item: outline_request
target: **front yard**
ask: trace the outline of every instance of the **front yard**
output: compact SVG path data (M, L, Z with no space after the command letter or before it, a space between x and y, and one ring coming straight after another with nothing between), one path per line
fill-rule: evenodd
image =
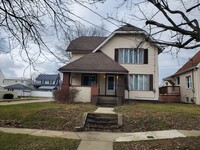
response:
M195 105L191 104L166 103L165 103L133 103L131 104L118 107L114 110L119 113L122 113L123 117L123 125L122 129L119 130L122 132L133 132L152 131L161 130L176 129L191 130L193 129L200 130L200 106Z
M80 125L81 120L84 112L93 111L97 108L96 107L90 104L69 104L49 103L34 103L30 104L24 104L16 105L4 106L0 106L0 126L9 127L13 127L32 128L41 129L60 130L73 131L74 127Z
M158 130L178 129L189 130L195 129L200 131L200 106L189 104L167 103L143 103L140 102L118 107L115 108L115 112L123 114L123 124L122 128L114 131L115 132L138 132ZM48 103L34 103L30 104L25 104L4 106L0 106L0 126L5 127L11 127L30 128L43 129L58 130L73 131L75 126L81 125L80 124L81 119L84 112L93 112L97 107L90 104L70 104ZM114 143L114 150L130 150L128 149L134 150L147 149L145 150L158 149L164 149L168 150L175 149L200 149L200 137L188 137L186 138L180 138L169 140L160 140L144 141L134 142ZM30 146L30 149L38 149L34 146L41 145L46 149L54 149L53 145L60 146L58 149L68 149L64 147L65 143L62 139L56 141L58 139L52 139L61 144L56 145L50 138L38 137L34 137L26 135L14 135L4 133L0 133L0 145L11 139L14 146L19 144L25 147L25 148ZM77 147L79 141L66 141L70 143L67 147ZM6 149L15 149L15 147L9 147ZM35 140L34 144L30 143ZM24 139L22 141L16 139ZM49 144L49 148L45 146ZM19 142L23 142L22 144Z

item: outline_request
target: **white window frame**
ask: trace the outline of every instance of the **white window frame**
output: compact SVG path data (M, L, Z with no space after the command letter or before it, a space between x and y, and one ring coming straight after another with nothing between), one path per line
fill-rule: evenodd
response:
M133 75L129 75L129 90L134 91L150 91L149 86L150 82L149 81L150 75L146 74L131 74ZM137 85L135 85L135 78L137 82ZM142 82L142 86L141 88L141 84ZM146 80L147 82L147 83L145 82ZM144 88L147 87L147 89ZM147 84L146 86L144 85Z
M120 48L119 51L119 62L122 64L143 64L144 62L144 53L143 49L139 49L127 48ZM125 56L126 58L125 54L127 50L127 56L128 54L127 58L127 62L125 62ZM131 51L133 53L132 58L132 62L130 62Z
M192 87L192 79L191 75L187 75L186 77L185 75L185 86L187 89L191 89Z

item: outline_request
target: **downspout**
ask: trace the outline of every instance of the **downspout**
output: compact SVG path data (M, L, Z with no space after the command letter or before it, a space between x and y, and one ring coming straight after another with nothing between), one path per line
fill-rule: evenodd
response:
M154 49L154 68L153 81L154 79L153 84L153 86L154 98L155 101L155 93L157 92L155 88L156 83L155 79L156 69L155 70L156 66L156 61L157 63L156 58L156 54ZM158 74L158 70L157 68L157 72ZM158 77L158 76L157 75L157 77ZM159 98L158 97L158 99L159 99Z
M195 91L194 84L194 72L195 68L193 69L192 70L192 88L193 98L194 96ZM192 63L192 68L194 64L193 63L193 59L192 58L190 59Z

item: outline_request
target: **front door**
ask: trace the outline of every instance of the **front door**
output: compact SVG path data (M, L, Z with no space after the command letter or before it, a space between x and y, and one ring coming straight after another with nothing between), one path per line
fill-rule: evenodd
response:
M115 75L107 75L107 76L106 80L107 78L106 83L106 94L109 95L115 95Z

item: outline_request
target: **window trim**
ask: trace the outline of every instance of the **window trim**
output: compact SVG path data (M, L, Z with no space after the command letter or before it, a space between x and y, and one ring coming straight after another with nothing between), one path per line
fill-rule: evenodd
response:
M152 91L153 89L153 84L151 80L153 80L153 74L129 74L128 79L129 79L128 83L129 91ZM139 89L139 76L142 76L143 88L143 89ZM148 86L147 84L148 88L149 89L144 89L145 82L144 83L145 79L144 76L147 76ZM134 81L134 80L133 76L137 76L138 77L137 80L137 89L134 89L135 86ZM130 81L132 80L132 83L133 81L132 86L133 86L131 89L130 84L131 84ZM131 79L130 80L130 76L132 76L132 79Z
M191 75L187 75L186 77L185 75L185 85L186 89L192 89L192 76ZM188 80L187 81L187 79L188 79ZM188 87L188 85L189 85L189 86Z
M116 48L115 51L115 61L116 61L121 64L135 64L140 65L143 64L148 64L148 49L142 48ZM137 55L133 54L132 57L134 57L132 60L132 62L130 62L131 58L130 60L131 49L133 52L133 53L137 51ZM125 62L125 52L127 49L127 53L128 57L126 58L127 60L127 62ZM138 53L139 50L141 50L141 53ZM136 63L135 62L135 57L137 60L136 59ZM137 58L142 58L140 59ZM122 49L122 53L121 51Z

